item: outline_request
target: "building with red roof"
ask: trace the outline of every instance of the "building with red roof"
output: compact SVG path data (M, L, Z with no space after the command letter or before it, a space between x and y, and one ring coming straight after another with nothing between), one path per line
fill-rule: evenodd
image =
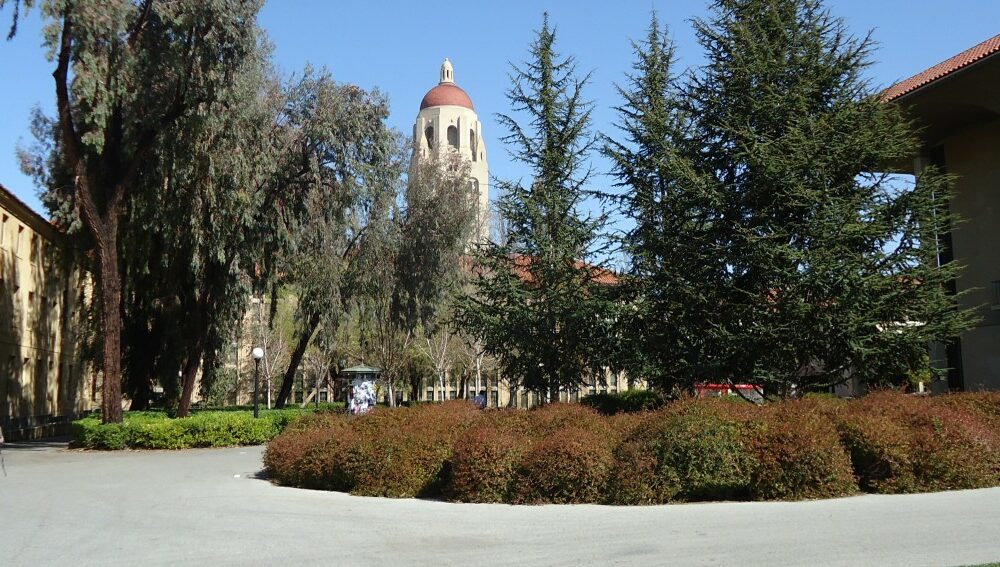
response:
M937 363L948 368L948 387L954 390L1000 389L1000 254L997 250L1000 243L1000 34L890 87L883 94L883 100L904 107L919 128L921 150L904 170L917 175L930 164L956 176L952 208L964 221L939 239L941 262L955 260L966 267L954 283L954 291L961 293L960 304L976 309L982 321L952 344L936 346L933 354Z

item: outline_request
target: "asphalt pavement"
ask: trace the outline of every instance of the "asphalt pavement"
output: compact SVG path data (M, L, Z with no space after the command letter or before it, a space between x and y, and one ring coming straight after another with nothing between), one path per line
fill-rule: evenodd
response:
M1000 488L915 495L869 495L821 501L770 503L722 503L637 507L616 507L589 505L521 507L370 498L273 486L260 477L262 447L176 451L91 452L66 449L64 442L9 445L4 450L7 477L0 475L0 566L95 565L557 565L811 565L934 566L971 565L1000 560Z

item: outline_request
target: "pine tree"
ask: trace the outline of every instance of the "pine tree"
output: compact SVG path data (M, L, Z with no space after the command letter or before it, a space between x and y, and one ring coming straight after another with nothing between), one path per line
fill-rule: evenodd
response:
M910 374L927 370L929 342L953 337L970 324L970 313L958 309L945 284L956 276L956 265L937 266L935 239L952 220L947 208L948 178L930 169L911 186L880 172L917 154L915 131L897 108L886 104L862 74L871 61L871 38L857 38L817 0L716 0L711 20L695 20L695 30L709 61L687 82L679 108L690 121L663 156L677 155L663 179L684 196L677 206L664 207L650 238L639 238L663 258L653 271L657 276L673 271L664 281L685 281L681 290L652 285L646 296L663 295L662 311L650 322L661 329L680 324L682 337L674 337L674 371L685 380L723 380L758 383L767 395L785 396L804 390L828 387L853 376L868 382L904 380ZM693 320L691 308L676 301L697 298L702 321ZM701 253L669 245L683 239L700 247Z
M623 239L623 249L631 261L631 271L619 288L621 303L627 306L620 320L619 335L623 338L622 365L631 376L644 378L651 385L668 392L678 385L694 383L700 370L696 361L702 357L698 340L704 313L711 300L704 294L703 277L695 271L708 264L710 248L705 238L705 225L693 212L697 210L697 185L679 184L689 165L682 152L685 142L685 128L690 123L673 70L675 51L665 26L661 28L654 12L645 41L633 43L636 60L626 86L617 88L625 103L618 108L622 142L606 136L604 153L610 160L621 191L613 196L624 217L635 222Z
M581 386L590 375L600 374L611 355L609 347L614 306L607 280L609 274L595 259L601 251L600 232L605 223L605 215L583 216L581 209L588 194L585 188L590 176L586 161L597 140L588 132L591 108L581 93L589 77L577 78L573 57L562 58L554 51L556 36L546 16L530 50L531 59L522 67L514 67L509 97L514 111L526 115L526 123L506 114L498 118L510 131L503 141L513 146L512 156L531 167L533 178L527 187L516 181L499 181L502 194L498 209L510 229L505 243L487 245L477 253L479 276L458 311L464 328L483 341L487 352L497 357L508 380L555 401L560 391Z

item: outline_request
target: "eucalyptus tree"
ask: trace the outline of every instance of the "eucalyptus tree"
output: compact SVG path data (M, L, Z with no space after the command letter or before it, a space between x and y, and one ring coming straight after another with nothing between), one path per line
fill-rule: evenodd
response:
M364 287L357 303L363 351L385 371L391 399L403 367L415 340L420 340L420 332L433 334L444 330L449 299L457 274L463 267L462 254L471 241L477 219L475 204L478 197L470 182L469 164L454 154L447 154L439 158L426 158L415 162L396 202L380 207L382 222L369 229L368 241L361 252L360 272Z
M297 297L296 312L296 345L291 355L276 402L279 408L285 405L291 392L297 370L314 336L319 332L325 335L324 343L329 347L359 290L361 275L357 273L370 224L379 221L376 205L394 199L402 170L402 162L397 151L397 135L385 124L389 111L388 104L378 92L369 93L352 85L338 85L327 79L300 84L301 94L297 99L308 102L308 111L322 126L310 125L311 136L321 149L324 161L312 172L314 179L306 190L304 213L290 230L291 246L279 259L280 283L294 290Z
M97 299L101 314L103 387L102 398L103 420L121 422L121 381L122 277L120 261L121 237L129 222L125 216L156 147L174 134L179 121L204 108L226 89L246 59L262 47L256 17L262 3L258 0L206 0L173 2L116 0L1 0L0 8L13 5L13 34L22 8L38 7L46 22L43 38L52 59L57 115L56 147L62 167L69 175L57 189L71 199L93 244L97 282Z
M611 274L599 265L605 214L585 215L583 208L590 176L587 159L597 140L589 130L591 106L582 96L587 77L578 78L573 57L560 57L555 50L556 35L546 16L530 49L530 60L521 67L514 67L509 98L515 113L524 113L524 123L507 114L498 118L510 131L504 141L513 146L512 156L532 169L532 179L526 187L519 181L501 181L500 213L508 222L508 241L505 245L491 244L477 253L479 275L473 292L464 299L459 317L465 329L483 341L489 353L499 358L504 374L519 379L525 387L556 400L559 390L583 385L588 375L601 374L613 348L609 340L616 305L610 292Z

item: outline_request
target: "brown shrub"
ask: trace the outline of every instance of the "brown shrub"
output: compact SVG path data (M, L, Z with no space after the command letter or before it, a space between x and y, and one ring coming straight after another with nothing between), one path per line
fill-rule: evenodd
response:
M567 427L571 427L604 433L608 431L608 420L592 408L578 404L558 403L553 403L531 409L526 413L529 420L530 434L534 437L540 439Z
M511 488L521 459L530 446L530 439L516 428L492 425L479 425L466 431L456 442L453 455L450 482L446 492L450 499L468 502L509 502Z
M610 504L631 505L643 505L665 503L669 497L664 494L658 482L657 472L659 467L658 457L651 449L650 445L644 437L637 435L625 439L613 452L613 462L609 472L605 501Z
M554 432L535 444L521 462L512 496L515 503L590 503L603 501L608 474L611 468L613 447L611 438L596 431L576 426L567 426Z
M444 494L451 499L475 502L606 502L620 504L645 504L687 500L820 498L852 493L858 488L879 492L905 492L1000 485L1000 394L969 394L924 398L891 393L877 393L852 402L815 398L757 406L729 400L683 400L651 413L621 414L608 418L580 405L552 404L533 411L503 410L480 411L463 401L393 409L380 408L366 416L351 418L331 414L306 417L269 443L264 459L266 469L276 483L381 496L406 497Z
M890 493L982 487L1000 484L1000 433L981 412L970 410L968 400L956 399L946 396L939 398L914 397L892 392L879 392L855 401L839 413L839 426L843 442L849 451L861 487L867 490Z
M315 452L317 448L340 436L346 428L346 421L343 416L329 413L306 416L290 425L286 430L268 443L263 458L264 466L270 478L279 484L295 486L313 486L315 476L306 464L309 462L308 456Z
M1000 431L1000 392L968 392L966 393L954 393L933 398L940 404L960 410L973 413L995 430Z
M838 431L829 411L830 404L816 400L796 400L759 408L755 415L748 416L743 431L754 457L754 465L750 472L750 496L755 499L785 499L826 498L851 494L858 491L849 454L841 444Z
M357 419L361 440L346 447L343 459L343 476L354 481L353 493L362 495L400 497L426 496L439 493L447 477L450 458L455 440L477 418L478 410L466 401L456 401L442 404L427 404L414 407L380 411Z

